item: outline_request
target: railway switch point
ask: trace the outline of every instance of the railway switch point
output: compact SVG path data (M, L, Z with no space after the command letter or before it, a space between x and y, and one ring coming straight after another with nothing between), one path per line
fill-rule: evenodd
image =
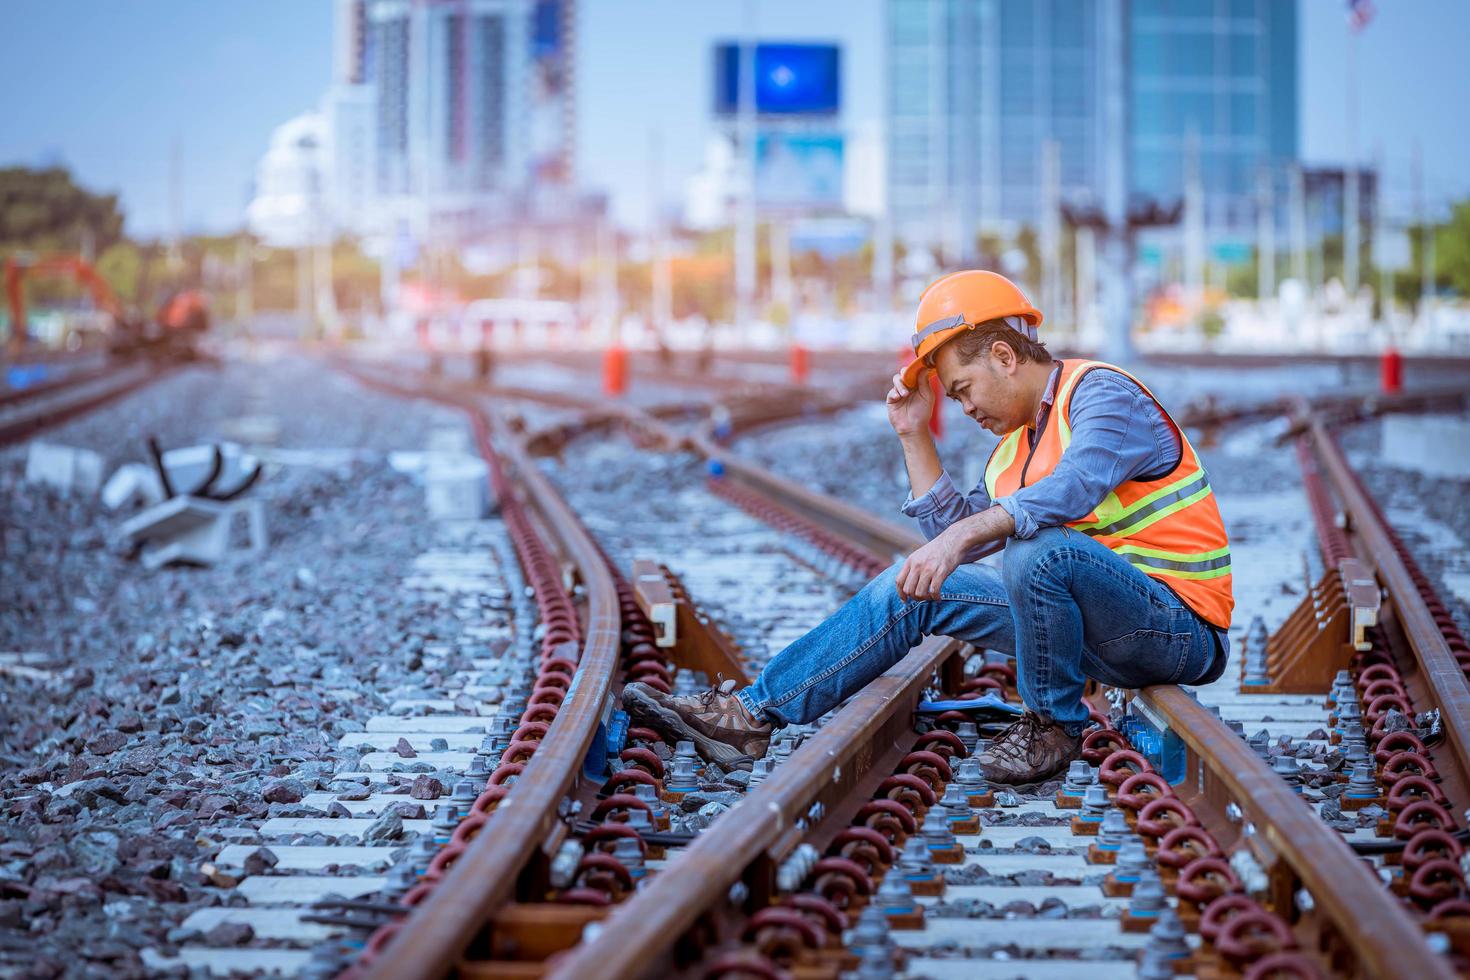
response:
M1371 920L1413 976L1444 980L1470 939L1458 828L1465 795L1463 681L1470 651L1454 644L1446 607L1428 611L1425 590L1371 540L1386 533L1312 426L1297 430L1319 460L1328 520L1308 494L1323 554L1291 614L1269 602L1239 635L1240 672L1192 697L1172 684L1110 692L1112 731L1093 733L1054 796L1027 784L993 793L978 759L977 724L917 708L939 678L945 691L1003 690L1014 703L1016 676L966 642L931 636L873 682L809 725L789 725L748 757L749 774L707 760L704 742L670 745L614 709L620 683L697 698L719 671L685 661L683 645L721 646L752 673L800 615L783 606L795 597L829 609L918 544L913 533L824 499L801 476L770 475L655 412L603 401L601 421L564 403L540 430L506 425L500 400L522 397L464 382L445 357L442 377L419 391L472 409L484 487L503 509L465 526L427 525L445 550L415 575L435 614L460 620L457 637L437 623L395 705L346 737L333 788L299 804L326 808L340 828L302 808L212 860L216 885L238 881L239 894L209 911L234 929L247 919L263 924L248 947L218 955L288 954L299 971L307 944L270 935L275 914L326 937L305 972L365 980L424 973L621 978L734 968L828 978L841 969L891 978L904 960L891 931L901 928L917 973L956 972L970 963L935 964L953 949L1022 948L1012 967L1047 959L1047 972L1093 962L1087 944L1139 954L1139 976L1241 976L1272 962L1210 953L1191 958L1182 922L1205 924L1215 903L1262 895L1260 913L1290 932L1313 964L1361 976L1385 975L1380 937L1352 924ZM731 553L716 541L641 540L669 502L652 493L614 518L589 519L586 456L616 479L647 463L651 446L681 448L656 469L685 509L701 499L749 539ZM756 584L767 634L693 607L727 563ZM640 601L638 553L668 558L658 577L678 608L670 648ZM1338 828L1379 820L1404 857L1375 854ZM381 822L403 836L335 857L322 839L347 847ZM311 862L371 861L372 885ZM730 395L729 442L748 430L747 408ZM751 399L751 412L792 398L785 386ZM269 844L275 867L252 866L248 850ZM1254 864L1252 832L1270 845L1268 865ZM1395 870L1403 900L1372 878ZM955 917L984 903L1006 917ZM982 832L978 807L1006 807ZM952 904L926 919L925 906L948 893ZM730 943L700 950L714 926ZM1242 581L1251 560L1248 545L1235 556ZM364 888L323 901L320 888ZM781 943L809 947L788 964ZM723 475L712 493L700 464ZM299 891L306 902L266 904ZM402 791L422 778L413 803Z

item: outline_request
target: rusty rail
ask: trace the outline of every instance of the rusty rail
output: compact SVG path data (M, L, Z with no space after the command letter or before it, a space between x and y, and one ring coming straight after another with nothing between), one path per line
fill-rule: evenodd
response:
M1190 776L1182 790L1203 799L1223 821L1227 803L1236 803L1255 832L1252 849L1289 872L1274 876L1273 905L1289 919L1296 905L1297 884L1313 896L1314 912L1369 976L1452 977L1448 963L1430 950L1412 916L1334 830L1327 827L1247 745L1179 687L1152 687L1137 695L1134 704L1179 735L1188 747ZM805 746L782 771L783 781L760 786L746 803L754 818L720 824L613 913L598 936L558 961L552 976L562 978L592 975L632 977L649 975L652 964L662 964L675 942L761 857L792 837L778 832L781 818L800 812L799 800L829 771L821 754L804 755ZM911 532L755 467L700 436L680 436L637 410L619 409L637 429L658 431L722 465L726 479L735 480L877 553L902 553L922 542ZM1429 632L1424 641L1435 648L1443 697L1460 692L1470 701L1458 666L1425 610L1415 613L1410 632ZM844 744L849 750L864 733L850 725L813 745ZM1333 482L1340 482L1346 464L1339 458L1325 462ZM1372 514L1365 501L1349 502L1356 522ZM879 702L888 711L897 711L900 702L880 693ZM869 712L866 690L851 706ZM943 658L933 658L922 665L927 676ZM1396 572L1416 597L1401 566Z
M1395 618L1410 643L1434 707L1438 708L1446 737L1461 773L1470 778L1470 686L1444 635L1424 601L1377 510L1356 477L1336 441L1320 419L1313 419L1309 429L1326 473L1344 507L1354 533L1366 549L1366 560L1375 568L1390 597Z
M723 820L611 913L596 936L554 961L552 977L641 977L668 965L677 942L709 911L721 907L737 879L755 880L803 837L796 823L815 802L839 803L885 756L885 743L901 737L914 704L928 679L959 647L951 641L931 638L848 704L783 767L738 806L739 818ZM1356 972L1372 976L1451 977L1450 965L1431 951L1413 918L1335 832L1321 823L1299 797L1217 718L1177 687L1159 686L1135 694L1138 713L1177 734L1188 748L1188 774L1180 791L1204 802L1224 824L1227 803L1241 808L1235 836L1253 826L1245 845L1274 872L1269 900L1277 913L1331 938L1334 955L1351 958ZM1311 429L1326 469L1389 589L1402 625L1419 655L1458 758L1464 763L1470 726L1470 689L1368 500L1320 420ZM611 411L635 429L654 431L723 465L726 480L732 479L878 554L904 552L920 543L913 533L773 475L733 456L703 437L680 435L643 412L615 405ZM461 949L485 914L480 911L459 916L468 923L453 938L435 940ZM1298 886L1314 900L1305 908L1297 903ZM423 960L405 958L402 963L422 974Z
M1229 730L1221 720L1177 686L1155 686L1140 691L1132 701L1144 717L1167 726L1188 748L1185 787L1204 797L1212 811L1222 814L1232 801L1243 812L1242 825L1254 825L1268 858L1273 854L1287 866L1295 880L1306 888L1339 937L1353 953L1369 976L1380 977L1450 978L1456 976L1445 960L1431 952L1413 918L1336 831L1328 827L1246 743ZM1272 897L1278 913L1290 918L1296 887L1277 888Z
M162 378L168 369L141 365L132 377L127 377L119 383L52 406L21 414L0 423L0 445L23 440L47 428L91 411ZM104 368L79 378L66 378L34 388L5 392L3 404L10 407L24 407L31 399L39 400L113 376L126 375L129 368Z
M818 801L830 809L875 770L885 751L911 727L910 717L928 680L946 659L959 651L961 643L931 636L862 691L795 752L789 760L632 897L615 908L593 940L581 944L556 961L549 976L569 980L588 977L621 978L647 976L688 929L763 857L778 858L801 840L794 824Z
M570 508L514 439L500 438L499 454L516 472L526 500L575 565L587 592L587 626L575 678L541 745L486 824L443 878L411 912L392 941L373 959L366 974L367 978L438 977L449 975L497 910L512 898L519 876L557 826L557 806L572 788L608 703L619 652L620 617L615 587L606 563ZM481 452L488 456L496 452L493 437L501 434L493 415L470 400L402 387L346 369L360 381L410 397L428 397L462 409L470 415Z

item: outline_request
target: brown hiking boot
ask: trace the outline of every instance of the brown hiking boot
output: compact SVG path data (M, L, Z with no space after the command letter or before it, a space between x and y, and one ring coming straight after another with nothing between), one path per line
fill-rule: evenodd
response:
M645 726L676 740L692 740L703 757L727 769L736 768L750 770L755 758L764 754L770 742L771 727L752 716L734 694L735 680L725 680L717 687L695 696L671 696L638 682L625 685L622 703L636 725Z
M1019 719L996 736L979 756L980 768L988 781L1009 785L1018 785L1039 783L1060 773L1080 754L1082 737L1068 734L1060 724L1045 721L1028 710Z

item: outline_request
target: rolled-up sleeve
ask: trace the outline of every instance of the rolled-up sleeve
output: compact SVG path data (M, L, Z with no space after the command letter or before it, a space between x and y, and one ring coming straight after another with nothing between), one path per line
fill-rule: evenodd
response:
M1157 405L1135 385L1116 372L1095 369L1079 382L1071 400L1071 443L1051 474L996 501L1010 513L1016 526L1014 537L1029 538L1045 527L1059 526L1088 516L1119 484L1143 474L1162 474L1176 466L1181 452Z
M916 499L911 492L900 509L903 514L916 520L924 536L931 540L955 522L985 510L992 504L983 484L977 486L966 494L959 494L948 471L943 471L933 486Z

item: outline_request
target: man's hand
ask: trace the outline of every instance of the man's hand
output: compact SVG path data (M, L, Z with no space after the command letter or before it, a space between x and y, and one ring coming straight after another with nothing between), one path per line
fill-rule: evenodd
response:
M892 380L892 386L886 397L888 418L896 433L901 437L912 435L925 429L933 411L934 395L930 382L931 369L925 367L918 376L916 388L910 389L904 385L901 373L896 373Z
M895 583L902 599L925 600L938 599L944 582L960 563L965 551L964 541L954 525L909 555L901 567Z

